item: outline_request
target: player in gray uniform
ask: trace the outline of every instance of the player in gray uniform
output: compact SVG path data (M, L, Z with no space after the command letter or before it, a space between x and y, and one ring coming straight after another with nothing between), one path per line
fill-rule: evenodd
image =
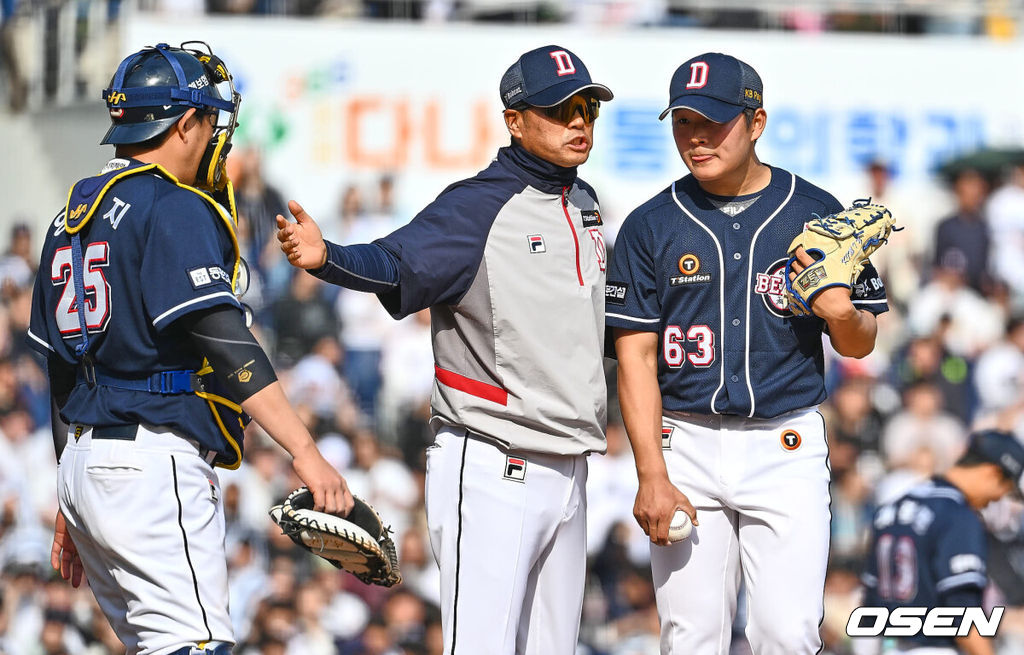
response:
M580 58L558 45L528 51L506 72L499 86L511 142L487 169L448 188L407 225L372 244L341 246L324 242L315 223L294 203L289 204L297 224L278 218L282 248L292 262L319 277L347 287L376 293L395 319L430 307L436 379L432 397L432 420L437 439L427 452L426 507L431 544L441 570L442 624L447 655L570 655L576 648L584 587L587 454L605 450L606 391L602 358L606 253L595 191L576 176L576 168L588 159L600 102L612 99L612 92L592 80Z
M759 162L753 147L766 126L761 80L751 67L728 55L710 52L687 61L672 76L669 108L676 145L690 173L632 212L620 231L607 280L607 323L614 330L622 411L635 456L640 483L633 514L652 541L652 562L661 626L662 654L727 653L741 573L748 589L748 639L757 655L813 653L822 647L818 632L829 541L829 475L823 418L815 409L824 398L822 331L840 354L860 357L872 351L876 330L874 314L886 310L883 286L869 263L851 295L838 287L821 292L812 305L815 316L796 317L788 310L783 277L789 244L812 214L828 215L843 208L833 196L788 172ZM677 508L687 512L696 526L690 540L668 544L668 525ZM811 260L800 250L800 261L806 266Z

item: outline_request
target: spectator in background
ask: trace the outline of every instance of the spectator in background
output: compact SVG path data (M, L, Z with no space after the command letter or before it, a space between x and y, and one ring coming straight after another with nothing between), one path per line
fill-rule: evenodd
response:
M974 386L980 401L979 412L983 417L1000 412L1024 409L1024 315L1019 315L1008 320L1005 338L981 354L978 359L974 374Z
M824 651L828 653L851 653L850 640L846 633L846 628L851 612L861 605L861 588L859 582L857 559L833 562L827 572L824 590L825 610L822 620L821 629Z
M354 461L346 476L352 492L372 505L384 516L388 517L395 534L395 541L400 544L405 531L411 524L411 512L422 501L422 490L409 470L400 460L382 452L379 444L373 433L363 430L352 438Z
M901 495L914 484L932 475L944 472L960 457L966 445L966 428L963 423L943 409L941 392L933 383L921 380L910 384L903 392L904 408L888 420L882 435L882 443L887 465L892 472L879 483L876 495L877 503L881 504Z
M13 19L18 7L18 0L0 0L0 60L6 77L9 107L13 113L19 113L24 110L27 103L28 85L21 71L19 54L15 41L15 23Z
M871 516L873 509L871 484L854 465L835 473L830 488L832 521L831 526L830 559L853 559L862 555L870 526Z
M845 379L830 395L829 401L821 408L826 421L830 447L834 448L839 443L847 443L856 449L857 453L864 450L878 452L880 448L879 439L883 418L871 401L871 392L876 383L873 379L860 376ZM834 460L831 467L835 470Z
M25 222L18 222L11 228L9 245L8 249L0 259L0 297L9 298L21 289L31 288L38 262L34 261L36 253L32 245L30 227Z
M378 404L380 415L377 426L387 429L389 443L397 445L408 465L421 471L425 469L424 449L434 441L433 433L428 424L430 416L429 402L434 383L434 361L431 337L429 308L413 314L410 320L403 320L394 325L383 344L381 369L383 381Z
M925 253L930 247L933 227L922 225L921 219L913 212L913 205L906 203L894 192L893 185L894 172L890 165L880 159L870 161L866 169L871 201L886 206L895 218L898 226L909 229L891 238L887 246L876 251L870 259L886 283L887 298L890 302L890 307L903 314L909 301L919 288L924 270Z
M440 574L425 535L425 521L414 529L407 530L399 545L398 552L403 575L403 587L412 590L425 600L436 606L440 605Z
M936 386L941 394L943 408L957 417L965 424L970 421L976 403L970 382L968 361L963 357L951 353L944 347L942 339L938 334L914 338L903 348L894 354L890 374L890 383L900 392L920 381L926 381Z
M374 295L340 287L338 292L336 309L342 325L341 340L346 352L343 372L364 415L376 422L378 397L382 383L381 366L383 345L397 326ZM383 175L378 181L378 203L376 211L367 211L362 194L356 186L350 186L345 189L341 202L341 233L338 243L369 243L388 234L398 227L398 221L394 213L394 183L390 175Z
M941 261L934 271L931 281L912 298L908 310L907 324L912 335L918 337L937 335L942 341L945 348L955 355L967 358L974 358L983 350L1001 337L1005 321L1005 312L1002 306L988 301L975 290L966 284L966 269L959 262L959 256L952 256Z
M324 335L316 341L311 351L301 359L289 373L286 387L288 395L297 406L307 406L313 413L317 421L312 431L316 434L339 430L350 434L359 422L359 413L352 400L350 391L339 373L343 353L335 335Z
M632 508L638 486L633 455L620 416L609 421L607 429L607 451L604 456L591 458L588 469L587 488L588 499L587 534L588 552L592 557L608 546L609 539L621 539L627 559L637 564L648 564L650 555L648 539L633 517Z
M316 278L299 271L293 271L291 278L289 293L285 296L274 302L272 310L274 331L276 336L275 364L290 367L311 351L312 347L323 337L336 335L338 331L338 322L331 304L321 295L325 285Z
M989 189L989 183L977 170L966 169L957 173L953 181L953 188L956 204L953 214L939 222L936 231L934 257L934 266L941 269L961 271L968 286L979 293L985 293L990 282L989 272L990 240L989 229L985 219L984 209Z
M241 244L243 255L249 263L255 274L259 275L265 286L269 286L271 292L283 290L290 270L276 245L274 237L276 230L275 216L286 209L286 203L279 191L265 180L262 168L262 154L254 146L234 149L228 159L229 175L235 189L235 197L239 221L246 223L248 239ZM278 264L282 265L280 271L274 271Z
M1024 310L1024 267L1020 266L1024 258L1024 163L1020 163L1012 167L1005 183L990 196L987 207L987 212L993 248L991 261L993 274L1008 285L1014 297L1014 308L1019 311Z

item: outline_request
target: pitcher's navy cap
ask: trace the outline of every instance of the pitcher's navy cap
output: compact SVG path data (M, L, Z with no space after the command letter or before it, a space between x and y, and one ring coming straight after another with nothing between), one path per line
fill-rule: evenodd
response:
M504 74L500 83L500 96L505 109L525 106L550 107L557 105L582 90L590 90L599 101L610 101L614 96L608 87L593 82L585 65L575 54L557 45L549 45L526 52Z
M716 123L728 123L746 108L762 108L763 85L760 77L752 67L732 56L720 53L706 53L692 58L677 68L670 82L670 100L668 108L663 111L658 119L663 119L675 109L686 108L697 112Z
M1022 490L1022 474L1024 474L1024 446L1012 433L995 430L985 430L971 434L968 451L978 455L981 459L999 465L1006 477L1014 482L1018 489Z

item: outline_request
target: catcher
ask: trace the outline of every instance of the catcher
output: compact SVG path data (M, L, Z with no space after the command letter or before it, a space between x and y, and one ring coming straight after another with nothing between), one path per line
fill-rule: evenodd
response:
M324 559L336 567L348 571L365 583L390 587L402 581L395 546L390 536L390 527L384 526L380 516L373 507L358 497L353 496L354 506L345 518L332 514L314 510L313 494L305 487L301 487L291 493L284 502L271 508L270 516L298 546Z
M746 581L748 606L747 637L755 654L810 654L821 650L819 631L830 531L828 456L824 422L816 407L825 399L823 331L841 356L863 357L875 347L876 314L887 310L884 286L866 257L886 240L893 223L885 209L860 203L846 212L832 195L789 172L760 162L754 149L767 124L761 79L750 65L720 53L704 53L685 62L673 75L665 117L671 115L674 142L689 172L630 214L619 233L608 273L605 321L614 331L622 412L640 479L633 515L652 540L651 556L661 628L661 653L728 653L741 576ZM667 530L677 509L689 514L694 526L689 539L669 544Z

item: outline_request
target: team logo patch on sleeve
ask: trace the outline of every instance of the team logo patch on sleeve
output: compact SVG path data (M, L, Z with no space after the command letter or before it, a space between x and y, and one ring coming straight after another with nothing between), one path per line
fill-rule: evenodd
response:
M221 282L230 284L230 277L223 269L218 266L210 266L208 267L199 267L187 271L192 287L196 289L204 287Z
M622 306L626 305L625 299L628 288L627 284L615 282L607 282L605 289L605 300L607 304Z
M604 225L599 210L582 210L581 212L583 224L584 227L594 227Z
M525 481L525 474L527 461L523 458L510 455L507 456L503 475L503 478L519 482Z

